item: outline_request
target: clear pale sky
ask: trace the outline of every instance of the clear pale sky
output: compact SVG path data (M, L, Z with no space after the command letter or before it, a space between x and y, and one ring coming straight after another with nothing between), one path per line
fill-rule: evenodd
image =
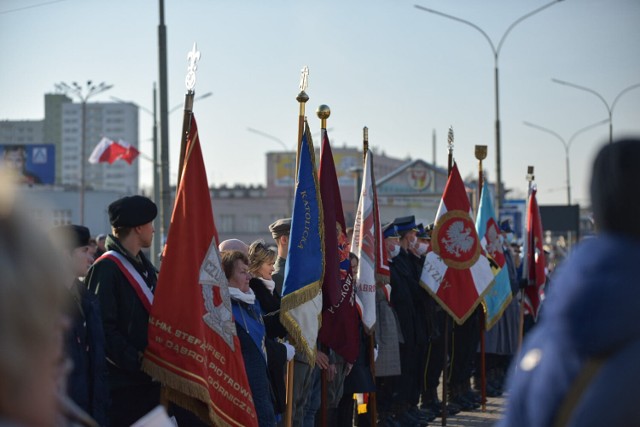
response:
M265 152L283 150L279 143L247 131L247 126L275 136L292 150L297 136L297 95L301 67L310 66L307 111L313 131L320 130L315 110L320 103L331 106L330 137L337 145L361 146L363 126L368 126L371 145L393 156L432 159L432 131L437 131L437 165L446 163L446 135L450 124L455 132L455 156L463 177L477 173L474 144L489 145L488 157L484 164L489 180L495 180L495 138L494 57L486 39L474 28L414 8L414 3L471 21L483 29L496 44L514 20L547 3L543 1L475 0L353 0L347 1L165 0L165 11L168 39L169 81L169 107L183 103L187 53L195 40L202 55L197 74L196 96L211 91L214 95L194 104L210 184L265 183ZM609 104L624 88L640 82L640 0L564 0L517 25L506 39L499 56L502 139L502 180L520 196L526 194L526 165L535 165L540 204L566 204L565 153L560 140L523 124L526 120L552 130L567 140L577 131L608 117L606 106L595 95L551 82L553 77L591 88L601 94ZM112 95L152 109L152 84L158 80L157 26L159 21L158 2L137 0L0 0L0 120L43 119L45 92L53 92L55 82L104 81L115 86L91 101L109 101ZM608 124L578 135L570 150L573 203L588 204L588 181L593 157L602 144L608 142ZM613 136L640 136L640 87L622 95L613 112ZM176 177L182 112L171 114L170 127L172 182ZM151 116L140 111L140 150L151 155ZM150 163L140 158L140 183L146 187L152 183Z

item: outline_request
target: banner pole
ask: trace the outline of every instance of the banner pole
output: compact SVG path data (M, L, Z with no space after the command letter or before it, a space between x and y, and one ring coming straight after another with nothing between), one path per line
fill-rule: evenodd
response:
M447 383L449 375L447 367L449 340L449 320L450 316L446 316L445 320L444 335L444 360L443 375L442 410L441 408L442 416L442 426L446 426L448 413L447 408L447 401L448 385ZM452 170L453 164L454 133L451 126L448 133L447 147L448 151L448 176L450 176Z
M523 274L523 279L527 280L527 285L529 285L529 257L530 245L528 232L525 232L523 248L523 266L522 270ZM521 291L519 327L518 352L519 353L522 345L524 332L524 302L525 294L522 288ZM528 224L529 204L533 182L535 178L534 171L534 166L528 166L526 178L528 182L528 188L526 210L527 213L526 220ZM525 225L525 231L527 228Z
M305 65L301 71L299 87L300 91L296 98L299 103L298 133L296 157L295 179L293 184L295 193L295 187L297 180L300 152L305 123L305 104L309 98L305 91L308 85L309 68ZM287 366L287 380L286 401L285 424L286 427L292 427L293 409L293 399L294 371L294 360L292 359Z
M485 337L486 317L486 313L484 309L480 311L480 345L481 377L481 405L482 412L486 412L486 403L487 399L486 392L486 356ZM484 176L482 162L487 156L487 145L475 145L475 156L478 161L478 167L479 169L478 182L476 218L479 212L481 197L484 190Z

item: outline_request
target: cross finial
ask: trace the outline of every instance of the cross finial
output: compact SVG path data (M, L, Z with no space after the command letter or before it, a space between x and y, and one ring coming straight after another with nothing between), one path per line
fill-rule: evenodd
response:
M302 92L306 90L308 85L308 82L309 70L308 66L304 66L302 70L301 71L301 75L299 87Z
M197 63L200 59L201 55L197 48L196 42L194 42L192 50L188 52L187 57L189 64L186 78L185 83L187 90L191 91L194 89L196 81L196 76L195 72L197 69Z

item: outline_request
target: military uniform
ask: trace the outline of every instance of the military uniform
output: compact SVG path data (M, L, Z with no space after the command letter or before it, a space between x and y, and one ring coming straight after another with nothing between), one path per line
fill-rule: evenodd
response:
M108 369L111 406L109 413L110 425L117 426L130 425L158 405L160 398L160 384L154 381L141 370L142 355L147 345L147 333L149 314L142 301L123 272L113 259L109 258L107 253L93 264L86 277L85 281L89 290L97 295L101 309ZM109 206L110 221L113 227L133 227L151 222L157 213L157 209L151 200L138 196L130 196L116 201ZM106 250L115 252L126 259L139 274L152 294L155 289L157 278L157 272L155 268L142 252L130 254L115 236L109 235L106 240Z

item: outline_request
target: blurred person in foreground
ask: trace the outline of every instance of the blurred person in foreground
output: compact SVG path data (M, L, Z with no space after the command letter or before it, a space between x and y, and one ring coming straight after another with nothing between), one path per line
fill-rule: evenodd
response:
M0 179L0 272L0 364L0 426L45 426L64 425L58 396L60 385L64 383L63 352L64 314L67 296L65 287L64 262L53 248L46 236L14 202L13 187L7 183L13 180L3 175Z
M107 379L104 336L98 300L94 294L88 292L84 284L80 279L84 277L94 260L89 247L90 233L88 228L80 225L65 225L52 228L49 233L54 244L65 257L70 268L66 285L69 290L70 302L68 311L70 323L65 335L65 353L73 363L67 379L67 395L101 426L107 425L107 414L109 399Z
M553 286L545 301L545 315L527 337L521 353L515 362L515 372L509 380L509 395L505 417L498 426L620 426L639 425L640 411L636 390L640 379L640 325L637 320L637 303L640 299L640 281L637 268L640 257L640 200L637 196L638 181L637 170L640 163L640 139L625 139L606 145L600 150L594 162L591 183L591 201L598 233L595 238L584 240L557 270Z
M98 296L102 316L109 375L109 384L111 404L109 412L110 426L129 426L160 403L160 384L141 370L142 355L147 345L147 334L150 308L157 281L157 271L141 250L150 247L154 233L153 221L157 214L157 206L146 197L136 195L121 198L110 204L108 209L112 232L106 239L106 252L93 265L88 272L85 282L89 290Z

